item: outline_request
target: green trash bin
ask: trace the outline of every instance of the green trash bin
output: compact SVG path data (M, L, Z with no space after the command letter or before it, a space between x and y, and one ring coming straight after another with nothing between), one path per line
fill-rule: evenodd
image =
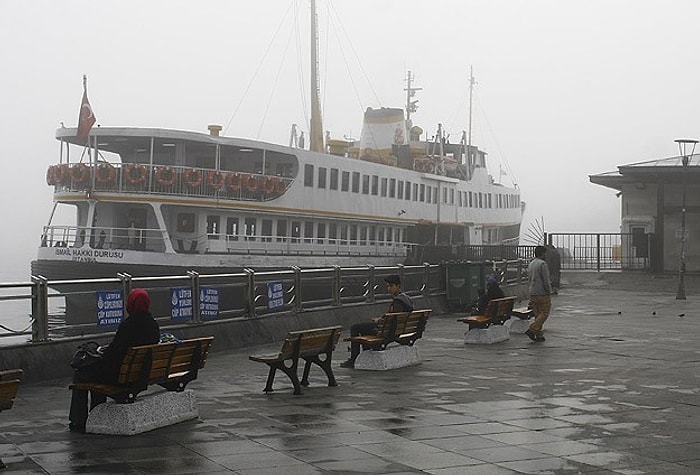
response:
M464 311L477 297L477 289L481 287L485 287L485 280L490 267L486 262L476 262L466 261L464 262L451 262L446 265L446 292L449 307L451 311Z

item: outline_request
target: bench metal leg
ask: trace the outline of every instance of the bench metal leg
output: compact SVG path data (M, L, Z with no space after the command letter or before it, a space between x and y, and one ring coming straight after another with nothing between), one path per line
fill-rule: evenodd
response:
M274 391L273 386L273 382L275 377L276 369L277 369L275 365L269 365L270 367L266 383L266 385L263 391L266 393L272 392Z
M308 379L309 372L312 362L322 368L328 379L328 386L333 387L337 385L332 369L332 353L325 353L322 360L319 354L306 359L303 376L301 384L305 386L309 386Z
M272 385L275 375L276 370L279 369L285 373L288 376L294 387L294 395L302 395L300 382L297 374L298 364L298 359L296 359L291 362L290 366L286 366L283 362L274 364L270 364L270 371L268 375L267 382L264 392L272 392L273 390Z

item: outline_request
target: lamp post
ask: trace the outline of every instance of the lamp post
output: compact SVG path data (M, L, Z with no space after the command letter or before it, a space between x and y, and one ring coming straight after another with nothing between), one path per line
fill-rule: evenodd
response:
M685 285L684 280L686 268L686 256L685 252L686 238L686 176L689 159L692 158L698 140L690 139L676 139L675 141L678 145L679 151L682 161L682 197L681 220L681 242L680 253L679 276L679 282L677 291L676 300L686 300ZM687 153L690 147L690 154Z

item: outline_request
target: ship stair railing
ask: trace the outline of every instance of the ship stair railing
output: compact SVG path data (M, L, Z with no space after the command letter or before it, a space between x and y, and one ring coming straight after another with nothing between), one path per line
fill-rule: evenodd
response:
M49 280L39 275L32 277L30 282L0 284L0 345L26 342L29 335L31 343L80 336L113 334L124 315L124 297L133 288L145 288L151 296L151 311L164 332L210 322L262 318L270 314L288 313L293 314L307 310L320 310L345 305L364 305L390 301L383 278L391 274L400 274L405 292L417 299L445 295L444 272L441 265L426 264L414 266L383 266L333 267L314 269L289 268L281 270L257 272L249 268L237 273L205 275L190 271L183 275L135 277L123 273L113 278Z
M248 171L230 171L207 168L183 166L155 165L136 163L126 163L114 164L103 162L96 165L81 163L50 165L47 174L47 183L55 187L55 191L84 191L189 196L203 198L255 201L266 201L279 197L285 192L292 180L291 178L277 175L255 173Z

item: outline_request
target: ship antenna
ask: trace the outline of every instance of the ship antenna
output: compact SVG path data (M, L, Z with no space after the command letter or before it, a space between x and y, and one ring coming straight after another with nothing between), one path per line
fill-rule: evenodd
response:
M318 60L318 31L316 7L316 0L311 0L311 107L310 136L310 151L323 152L325 151L323 134L320 101L319 63Z
M473 68L474 67L470 66L469 91L469 111L468 134L468 150L472 149L471 148L472 142L472 106L473 90L476 83L475 79L473 75Z
M411 119L411 113L416 112L418 100L412 100L416 92L422 90L422 88L418 88L412 87L412 81L416 77L412 75L410 69L407 73L407 86L404 90L407 92L406 101L406 122L410 128L412 126Z

